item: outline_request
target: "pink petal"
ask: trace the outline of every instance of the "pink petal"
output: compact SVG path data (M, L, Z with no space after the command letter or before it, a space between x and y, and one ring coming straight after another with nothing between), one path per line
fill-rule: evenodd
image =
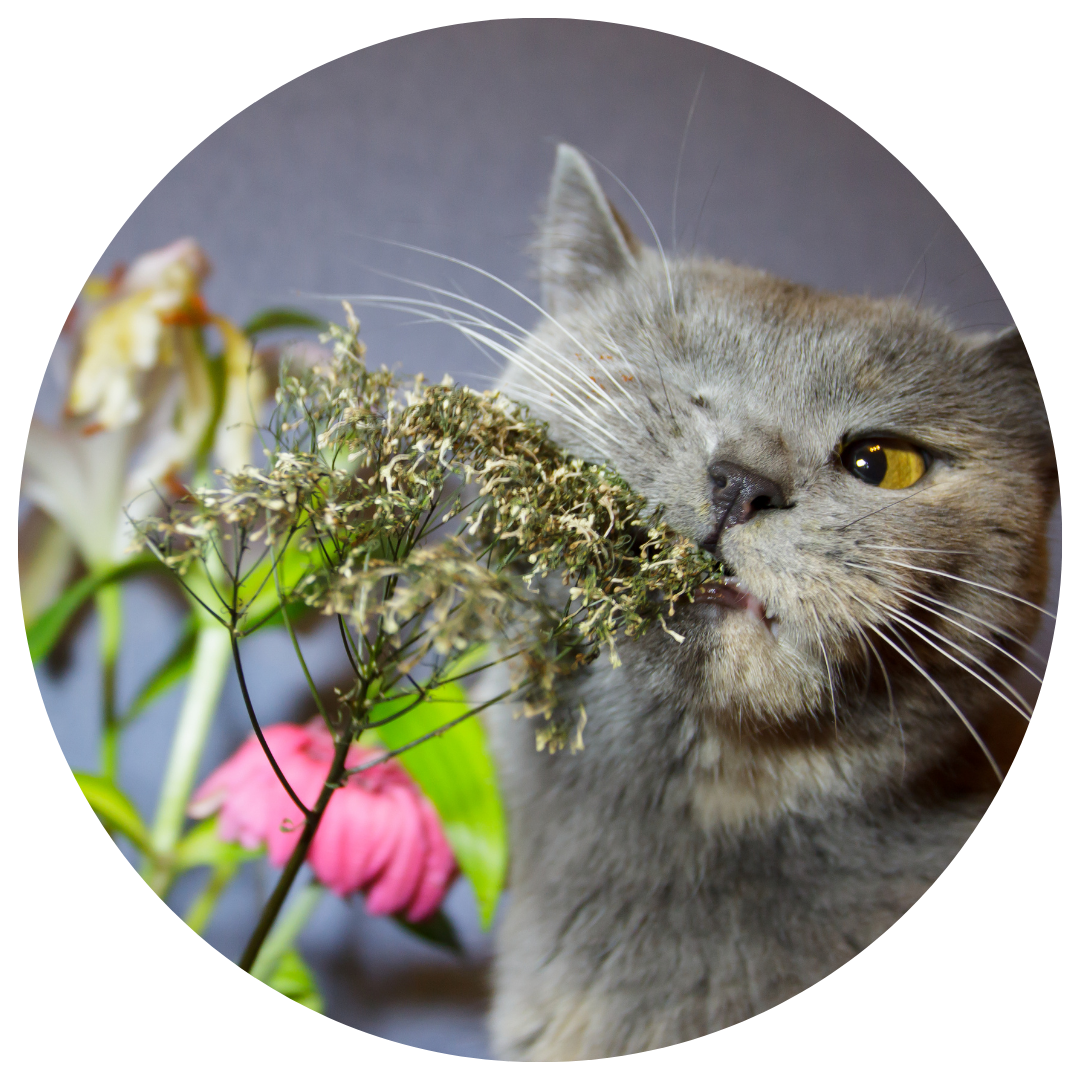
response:
M258 770L259 764L256 756L251 752L254 747L261 756L262 751L253 736L239 748L235 754L211 773L193 795L187 809L189 816L199 818L208 816L221 807L231 793L244 786Z
M333 794L311 845L307 860L319 880L338 895L343 896L357 887L351 880L346 854L356 831L356 809L349 796L353 793L344 788Z
M312 738L309 730L289 725L278 725L266 732L267 742L282 772L301 800L310 806L317 798L330 766L329 760L324 763L317 759L322 748ZM270 735L287 734L281 729L292 729L288 734L296 732L298 737L272 739ZM276 783L280 784L267 759L263 764L267 774L274 777Z
M399 787L391 790L388 795L395 803L399 825L397 841L388 864L367 895L367 911L372 914L388 914L405 908L418 887L424 867L425 844L422 824L418 807L418 795Z
M287 862L302 833L305 822L305 817L274 777L274 789L268 788L263 821L269 861L274 867L281 867Z
M193 796L187 812L194 817L204 817L215 811L231 796L243 790L250 783L265 773L273 774L264 752L254 733L247 739L233 756L211 773ZM293 756L310 737L305 729L289 724L273 725L263 733L277 761Z
M441 823L433 806L426 798L420 802L420 812L424 826L427 848L424 870L416 891L405 914L406 920L414 922L424 921L438 909L458 871L456 860L444 834Z
M339 895L368 888L367 908L373 915L405 910L414 922L436 911L457 869L434 809L399 763L393 759L356 776L332 795L307 857L318 879ZM253 848L265 841L270 864L281 867L288 860L303 830L304 816L281 785L257 739L252 735L230 759L214 770L193 796L190 813L206 815L219 809L219 835ZM298 797L311 808L320 796L334 753L333 737L318 718L306 725L276 724L264 732L269 749ZM350 769L376 759L383 751L352 746L346 759ZM292 822L292 829L281 831L284 821Z
M366 889L378 881L388 865L398 845L402 831L401 816L393 800L383 795L379 795L374 798L373 809L372 847L369 858L364 868L361 888Z
M288 771L283 764L282 769L296 794L307 807L312 808L318 800L329 772L331 763L313 759L304 754L299 754L288 760ZM274 780L280 787L280 783L274 775Z
M367 747L363 747L353 744L347 754L346 761L347 768L352 769L364 764L376 757L381 756L382 751L378 751ZM361 781L361 776L353 776L349 782L353 784L357 784Z
M357 824L355 840L350 850L351 877L361 889L369 885L383 869L391 854L396 840L397 827L394 820L395 808L384 796L364 790L364 817Z
M350 829L343 834L340 855L342 862L342 880L348 883L348 891L354 891L363 887L370 878L369 865L375 850L380 832L385 826L386 817L384 800L360 788L348 788L349 800L348 806Z
M218 821L219 834L224 839L239 839L246 847L256 847L266 840L269 831L273 826L269 824L276 812L277 802L275 787L276 780L269 784L264 776L256 776L242 789L234 791L222 809Z

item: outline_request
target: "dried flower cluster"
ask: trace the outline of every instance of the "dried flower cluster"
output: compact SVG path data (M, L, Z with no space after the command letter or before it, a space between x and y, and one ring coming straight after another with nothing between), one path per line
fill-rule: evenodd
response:
M595 657L605 644L617 664L617 633L636 634L718 572L713 559L673 531L610 468L573 459L547 438L544 426L498 392L478 392L453 384L428 385L420 376L408 383L365 365L358 321L347 306L347 325L325 335L333 350L320 361L283 365L264 470L250 467L223 477L221 487L199 490L143 530L152 546L182 575L201 562L218 601L215 613L242 635L245 621L266 608L258 599L269 588L283 607L297 600L338 620L358 681L342 703L360 730L374 703L408 696L399 687L421 663L436 687L477 642L489 645L488 664L513 658L514 687L528 712L548 718L539 740L553 749L565 745L570 733L554 711L556 678Z

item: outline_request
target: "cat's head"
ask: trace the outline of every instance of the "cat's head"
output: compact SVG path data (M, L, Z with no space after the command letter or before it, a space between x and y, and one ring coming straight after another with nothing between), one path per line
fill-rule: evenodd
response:
M985 701L1012 697L1006 673L1037 625L1046 579L1045 530L1057 489L1052 443L1040 391L1018 333L976 340L951 331L944 321L901 300L881 301L829 294L709 258L666 258L637 240L606 198L581 153L561 146L538 244L544 316L509 366L504 386L549 423L553 436L584 458L610 461L636 489L664 508L668 523L717 554L724 576L709 594L681 607L667 626L686 639L682 645L658 630L633 656L642 679L728 724L750 731L886 731L898 701L962 733L959 711L974 719Z

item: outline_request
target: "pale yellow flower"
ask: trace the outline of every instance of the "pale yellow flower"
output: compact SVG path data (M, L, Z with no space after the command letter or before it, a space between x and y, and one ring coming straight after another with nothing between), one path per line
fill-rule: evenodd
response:
M92 569L100 569L120 561L129 542L123 512L127 488L128 464L138 432L132 425L86 434L71 420L55 427L34 418L31 423L24 468L23 493L52 517L73 540L83 561ZM43 573L45 569L35 567L35 572Z
M160 504L155 488L191 464L205 439L214 414L214 393L198 329L209 319L197 290L210 268L206 256L193 240L185 239L140 257L113 282L91 281L83 295L84 316L79 334L64 419L56 426L34 418L28 439L24 473L24 494L52 517L74 542L82 561L95 570L123 560L133 536L129 520L156 510ZM45 547L26 574L51 583L50 568L36 565L50 554Z
M83 292L74 320L76 347L64 418L56 425L33 419L25 458L23 494L50 516L52 527L41 532L41 543L28 543L21 569L28 618L54 601L72 569L74 551L92 571L111 567L129 556L134 533L132 523L159 511L162 495L183 490L179 478L196 463L202 468L208 449L227 472L237 472L251 462L255 431L274 386L268 368L274 354L257 355L250 340L231 322L206 310L198 291L210 268L206 256L193 240L184 239L142 256L110 280L92 279ZM204 327L215 328L224 345L221 379L217 386L201 339Z
M139 258L129 267L87 322L73 376L67 405L70 415L86 418L88 425L111 430L138 420L153 393L147 384L154 369L184 362L191 350L192 326L207 321L198 290L210 267L205 255L192 239L183 239Z
M256 356L252 343L232 324L223 318L215 316L212 321L221 334L224 342L225 387L222 411L214 446L215 456L225 472L236 473L252 461L253 438L263 408L270 395L272 387L264 366Z

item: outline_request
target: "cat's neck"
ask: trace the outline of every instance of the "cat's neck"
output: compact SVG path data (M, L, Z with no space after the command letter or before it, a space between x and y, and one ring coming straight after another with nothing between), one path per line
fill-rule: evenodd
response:
M690 761L691 776L690 797L696 824L716 835L764 828L792 814L823 818L844 806L860 805L883 797L934 803L949 802L971 796L990 798L1000 785L984 753L972 739L959 738L944 746L928 739L909 741L901 732L871 741L824 741L816 743L776 740L766 743L706 724L700 724L698 739ZM990 752L1001 769L1008 770L1026 728L1021 718L1003 708L984 718L978 726Z
M682 701L662 696L633 662L613 669L602 659L577 685L576 692L590 719L585 729L586 752L609 764L614 754L634 760L632 769L621 772L598 771L594 782L603 789L623 781L648 787L655 772L680 815L688 810L697 827L719 838L767 829L791 815L822 819L849 808L893 799L942 802L970 795L992 796L999 783L980 746L927 688L915 683L880 702L872 694L854 702L839 702L837 717L792 719L786 724L743 715L720 715L694 699L693 693ZM1007 770L1026 728L1018 716L988 698L973 711L980 734L1001 770Z
M914 763L886 740L878 751L834 753L825 742L775 741L771 751L709 726L714 719L644 693L626 668L613 670L601 661L573 686L573 697L588 708L584 751L537 754L526 726L506 712L492 732L502 764L515 856L511 871L511 907L502 929L494 1026L496 1044L506 1056L545 1059L606 1056L653 1048L732 1024L771 1006L819 979L865 947L914 902L959 849L986 804L986 797L946 799L945 789L932 783L920 794ZM955 782L955 756L938 763Z

